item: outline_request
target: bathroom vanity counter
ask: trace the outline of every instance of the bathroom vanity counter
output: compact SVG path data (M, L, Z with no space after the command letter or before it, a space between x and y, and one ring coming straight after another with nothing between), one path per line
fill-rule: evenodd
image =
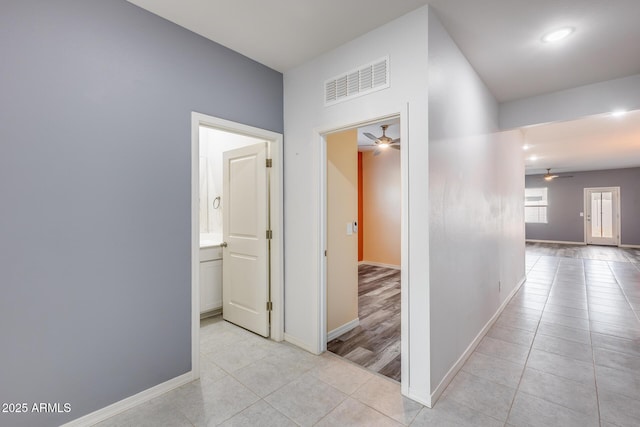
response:
M201 233L200 236L200 249L206 248L220 246L223 240L221 234Z
M205 316L219 313L222 307L222 249L221 245L222 241L221 235L209 234L200 234L200 249L199 253L200 269L200 314Z

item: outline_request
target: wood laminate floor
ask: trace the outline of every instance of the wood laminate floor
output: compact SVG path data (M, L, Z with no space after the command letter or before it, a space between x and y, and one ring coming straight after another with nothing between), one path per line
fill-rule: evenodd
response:
M359 265L358 299L359 305L359 326L329 342L327 346L329 351L368 369L379 373L400 382L400 329L401 325L400 314L400 270L368 265Z

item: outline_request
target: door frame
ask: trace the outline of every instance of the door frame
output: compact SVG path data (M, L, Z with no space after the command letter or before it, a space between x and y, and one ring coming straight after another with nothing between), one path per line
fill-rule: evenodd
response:
M409 382L410 364L409 339L410 320L409 305L409 226L409 152L408 105L398 110L382 116L374 117L353 123L345 123L318 129L313 132L319 137L320 153L319 159L320 207L319 218L320 216L319 239L322 249L318 251L320 270L320 287L318 297L319 308L318 313L319 318L318 345L321 353L327 350L327 259L323 252L327 247L327 149L326 138L328 134L344 131L390 119L400 119L400 137L404 144L401 153L401 262L401 388L403 394L409 395Z
M271 339L275 341L282 341L284 337L284 306L283 229L283 135L279 133L246 125L196 112L191 112L191 294L191 312L192 370L194 379L200 378L200 312L199 253L200 249L199 238L199 130L200 126L206 126L219 130L248 136L263 139L270 142L271 157L273 161L271 172L270 186L271 227L273 235L271 242L271 300L273 304L273 309L271 313Z
M616 193L616 204L615 202L616 216L615 220L617 234L615 247L620 247L621 237L621 224L620 201L620 186L614 187L598 187L584 188L583 191L584 215L584 241L588 246L588 229L589 225L588 218L588 213L591 208L588 202L587 197L589 191L612 191Z

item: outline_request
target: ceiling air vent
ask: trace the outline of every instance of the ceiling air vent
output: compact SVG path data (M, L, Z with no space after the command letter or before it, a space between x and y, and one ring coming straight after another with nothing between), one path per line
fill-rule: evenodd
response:
M325 107L330 105L390 87L389 86L389 57L384 57L369 64L361 66L354 70L339 75L325 81Z

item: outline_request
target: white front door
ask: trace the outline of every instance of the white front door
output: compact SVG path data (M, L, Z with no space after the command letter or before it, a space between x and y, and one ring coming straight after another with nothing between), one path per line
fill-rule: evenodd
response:
M268 305L269 298L269 254L267 234L269 227L269 191L268 169L266 165L268 146L266 142L228 151L223 153L223 239L227 246L223 248L223 318L231 322L265 337L270 335Z
M585 189L585 203L586 217L585 215L586 240L587 244L604 245L610 245L617 246L619 243L619 232L618 228L619 220L618 204L619 198L619 188L593 188L591 189Z

